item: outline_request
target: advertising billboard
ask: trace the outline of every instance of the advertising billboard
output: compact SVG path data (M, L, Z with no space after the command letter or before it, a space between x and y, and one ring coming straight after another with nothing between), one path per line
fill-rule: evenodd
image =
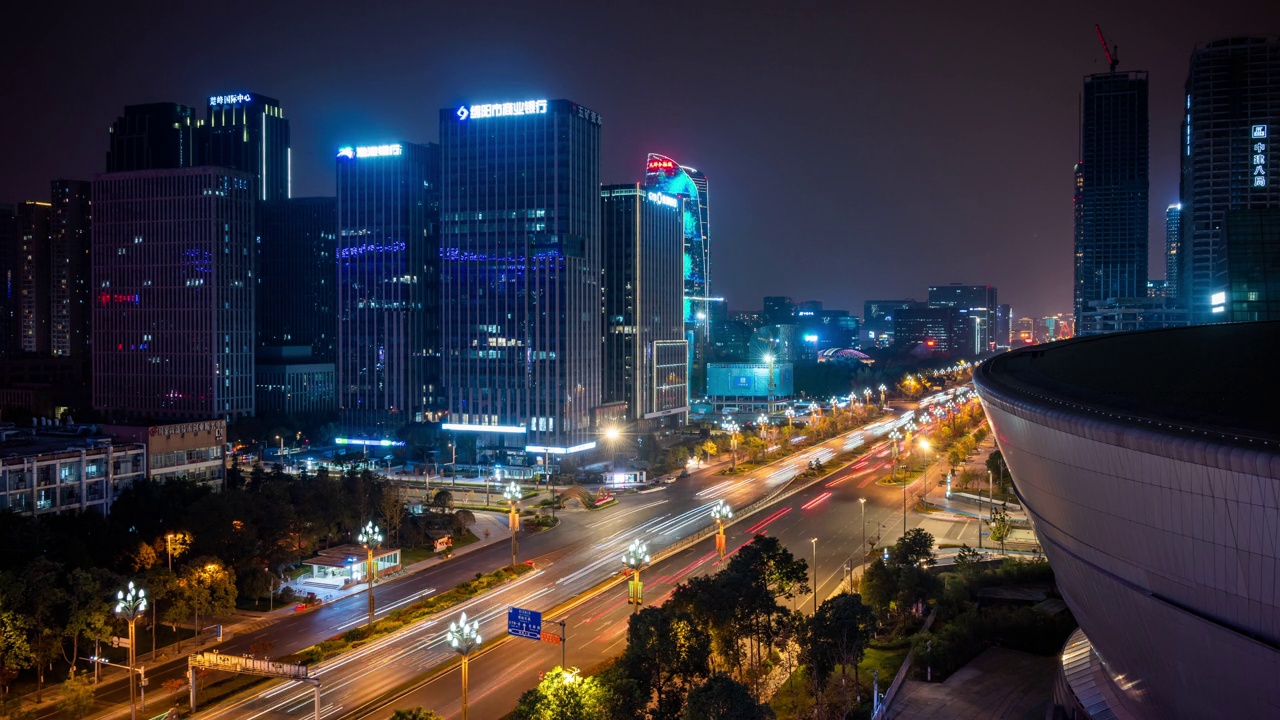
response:
M715 397L751 397L766 398L770 395L769 384L769 365L765 363L709 363L707 367L708 381L708 395ZM772 393L774 397L786 397L793 394L793 367L791 363L775 363L773 367L774 385Z

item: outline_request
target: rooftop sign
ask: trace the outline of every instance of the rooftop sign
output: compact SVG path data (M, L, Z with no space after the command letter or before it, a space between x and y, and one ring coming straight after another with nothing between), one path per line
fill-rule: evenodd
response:
M209 96L209 105L233 105L252 101L251 95L246 93L238 93L236 94Z
M469 107L464 105L459 107L456 112L457 117L463 121L470 119L480 119L500 117L546 114L548 101L544 99L515 102L474 105Z

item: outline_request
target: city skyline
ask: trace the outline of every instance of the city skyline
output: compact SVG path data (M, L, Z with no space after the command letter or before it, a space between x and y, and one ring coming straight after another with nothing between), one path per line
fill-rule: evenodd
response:
M1120 69L1151 72L1151 218L1158 228L1166 205L1177 201L1179 102L1191 52L1197 42L1258 31L1273 14L1259 1L1208 8L1147 3L1119 10L1102 4L1016 16L995 8L974 17L940 5L923 20L890 9L850 10L805 16L768 9L692 9L666 32L700 69L701 82L672 84L645 69L647 32L626 27L609 7L561 6L556 12L511 6L497 35L481 31L492 18L455 8L432 8L432 23L390 21L417 10L376 9L354 22L324 4L305 16L270 7L262 22L244 27L219 17L184 25L192 52L158 71L150 62L146 35L114 62L72 73L47 41L53 31L87 55L112 53L105 41L124 19L88 5L59 22L35 8L25 10L31 30L0 52L15 65L42 56L46 62L1 92L10 105L41 97L33 112L6 115L0 130L31 141L13 146L0 177L0 196L9 202L42 198L53 177L86 178L102 170L105 131L126 104L164 101L202 108L212 94L260 92L280 99L292 123L294 197L333 193L332 151L351 137L438 141L432 114L438 107L519 97L577 97L610 120L602 148L602 182L639 181L637 166L649 152L660 152L705 170L716 183L716 292L740 308L769 293L821 298L834 307L858 307L866 298L920 295L929 283L987 283L1000 287L1019 315L1044 316L1070 307L1071 209L1061 198L1076 160L1078 91L1081 77L1107 69L1091 26L1098 21L1121 50ZM327 29L340 24L353 35L379 39L380 50L367 61L324 71ZM760 182L763 147L771 174L834 190L829 200L807 193L799 213L794 200L778 201L776 183ZM199 50L223 45L233 31L239 42L265 50L208 66ZM838 252L847 262L816 264L787 261L798 254ZM177 22L176 9L149 14L155 28ZM1151 274L1162 276L1161 249L1151 247ZM619 64L635 70L633 82L618 84ZM850 43L847 28L878 28ZM830 118L844 118L848 132L832 133ZM894 37L930 50L903 52ZM982 114L943 108L983 107ZM780 66L771 56L795 58Z

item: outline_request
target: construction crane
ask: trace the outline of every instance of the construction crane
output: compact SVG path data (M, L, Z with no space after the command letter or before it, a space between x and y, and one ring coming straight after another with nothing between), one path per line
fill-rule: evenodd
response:
M1100 28L1100 25L1095 24L1095 29L1099 39L1104 49L1109 65L1110 72L1115 72L1118 65L1118 46L1109 46Z

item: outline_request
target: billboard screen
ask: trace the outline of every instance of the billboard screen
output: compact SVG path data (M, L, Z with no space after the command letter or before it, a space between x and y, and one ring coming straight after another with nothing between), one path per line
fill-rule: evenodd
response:
M764 363L709 363L707 367L708 381L708 395L715 397L752 397L767 398L769 394L769 365ZM789 363L775 363L773 370L774 378L773 397L785 397L793 394L793 366Z

